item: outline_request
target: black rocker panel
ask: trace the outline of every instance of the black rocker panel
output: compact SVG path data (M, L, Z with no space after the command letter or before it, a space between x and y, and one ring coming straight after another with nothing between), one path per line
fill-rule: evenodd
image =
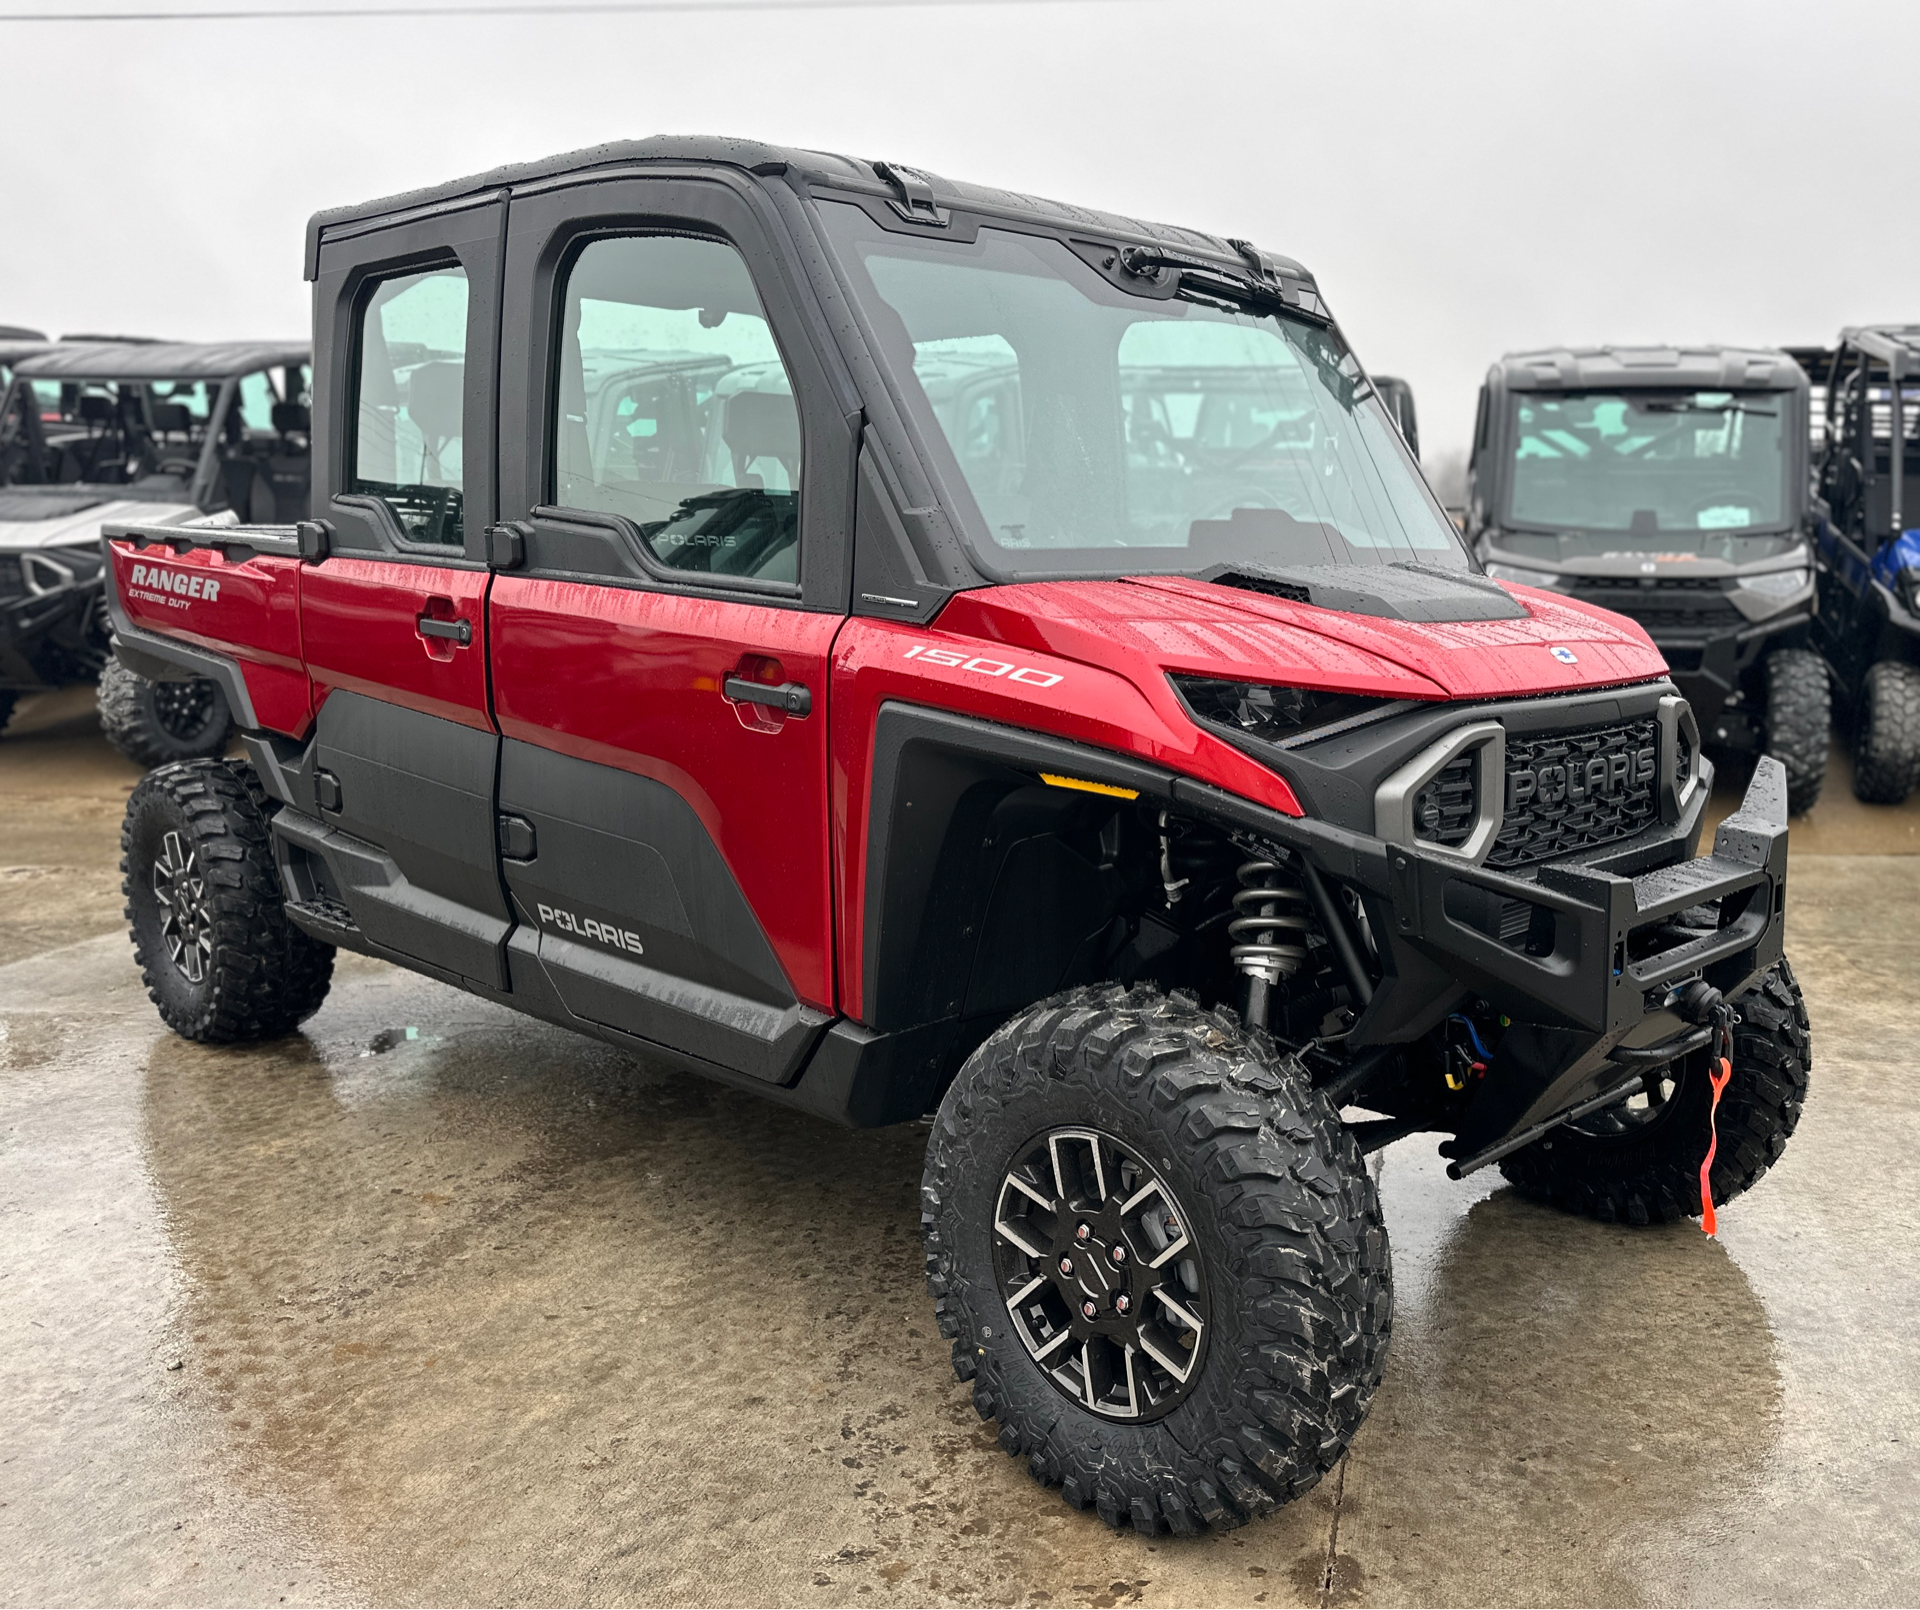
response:
M532 825L533 855L500 862L521 922L538 934L536 953L559 999L577 1016L776 1083L789 1079L827 1017L799 1004L758 921L705 827L681 795L658 781L509 739L502 744L500 811Z
M498 738L493 734L354 693L335 690L320 708L316 731L313 775L333 779L319 799L321 819L331 828L386 853L393 869L368 867L366 877L351 879L343 894L356 921L377 943L499 988L507 983L502 947L511 921L496 867L493 795Z

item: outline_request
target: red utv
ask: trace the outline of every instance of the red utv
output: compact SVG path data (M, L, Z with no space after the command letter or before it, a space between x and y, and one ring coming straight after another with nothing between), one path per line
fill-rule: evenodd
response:
M1307 1489L1339 1458L1379 1383L1392 1312L1387 1238L1366 1154L1415 1131L1436 1132L1457 1176L1497 1161L1522 1190L1574 1210L1642 1223L1698 1211L1716 1057L1731 1055L1711 1191L1724 1201L1759 1178L1794 1128L1807 1082L1807 1019L1781 949L1787 823L1781 767L1763 759L1743 807L1695 857L1711 777L1694 720L1643 631L1614 614L1481 576L1304 268L1251 246L849 159L725 140L666 139L600 148L314 218L306 241L316 352L313 520L212 532L122 526L109 538L118 653L145 676L220 677L251 760L160 769L130 799L123 864L138 955L163 1018L183 1036L222 1043L285 1034L321 1005L336 946L384 958L558 1024L846 1125L933 1119L923 1194L928 1277L957 1371L1007 1447L1075 1503L1146 1532L1233 1525Z

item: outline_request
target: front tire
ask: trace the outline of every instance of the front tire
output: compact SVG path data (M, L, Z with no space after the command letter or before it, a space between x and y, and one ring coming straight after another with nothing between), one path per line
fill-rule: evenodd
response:
M243 767L205 759L171 765L146 775L129 796L121 842L125 911L144 981L164 1023L184 1039L219 1044L265 1040L285 1035L319 1008L330 985L335 950L294 927L286 916L265 813Z
M1897 805L1904 802L1920 774L1920 669L1898 661L1882 661L1869 668L1863 681L1855 733L1854 792L1862 802Z
M1391 1321L1391 1264L1375 1186L1355 1145L1297 1063L1243 1030L1230 1012L1202 1013L1191 996L1108 986L1071 991L1012 1019L973 1054L942 1102L929 1144L922 1198L928 1274L939 1323L980 1415L1000 1422L999 1443L1072 1504L1147 1534L1234 1527L1307 1491L1336 1463L1363 1419L1380 1380Z
M224 751L232 731L232 716L220 684L209 679L157 682L141 676L111 658L100 671L98 705L103 733L116 750L145 769L180 761L216 757Z
M1769 656L1766 665L1766 752L1781 761L1787 776L1789 812L1802 815L1817 803L1823 785L1831 737L1831 691L1827 668L1820 656L1806 649L1783 649Z
M1699 1170L1707 1150L1711 1098L1707 1050L1702 1050L1671 1066L1652 1088L1573 1125L1566 1125L1501 1161L1502 1173L1524 1194L1567 1211L1600 1219L1643 1225L1701 1214ZM1784 957L1759 983L1732 1003L1741 1020L1734 1030L1732 1074L1716 1115L1718 1142L1710 1178L1713 1203L1720 1206L1751 1189L1781 1155L1800 1118L1808 1087L1811 1058L1810 1026L1798 982Z

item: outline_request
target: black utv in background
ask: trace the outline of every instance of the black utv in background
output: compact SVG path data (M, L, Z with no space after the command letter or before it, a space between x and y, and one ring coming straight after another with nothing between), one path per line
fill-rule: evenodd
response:
M204 678L156 685L113 660L101 580L100 529L106 521L136 519L171 526L217 520L291 520L305 517L308 497L310 348L303 342L183 343L67 336L57 343L0 344L0 360L13 353L0 399L0 728L19 696L99 679L102 727L114 747L144 766L221 752L232 720L219 684Z
M1831 736L1828 674L1810 639L1815 609L1809 480L1809 383L1803 369L1784 351L1764 349L1595 347L1508 354L1493 366L1482 389L1468 473L1467 534L1490 576L1576 596L1638 620L1662 651L1711 748L1773 754L1787 769L1790 810L1803 813L1818 800Z
M1824 396L1815 470L1817 530L1821 559L1818 640L1833 669L1853 735L1856 795L1865 802L1898 804L1920 781L1920 565L1920 340L1920 325L1847 328L1835 349L1805 349L1794 353ZM1896 439L1903 447L1897 459L1890 447Z

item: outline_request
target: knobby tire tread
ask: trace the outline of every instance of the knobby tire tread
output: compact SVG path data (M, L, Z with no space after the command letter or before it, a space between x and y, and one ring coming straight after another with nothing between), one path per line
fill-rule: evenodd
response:
M1784 649L1770 655L1767 664L1766 752L1781 761L1787 775L1789 813L1802 815L1818 802L1823 786L1831 735L1831 690L1827 668L1820 656L1806 649Z
M941 1333L952 1341L955 1375L972 1383L975 1411L999 1424L998 1442L1076 1508L1093 1507L1108 1524L1148 1534L1233 1528L1307 1491L1335 1465L1364 1417L1380 1380L1391 1326L1391 1262L1375 1184L1352 1138L1300 1069L1227 1011L1202 1012L1192 996L1098 985L1071 991L1015 1017L976 1050L942 1103L928 1147L922 1213L928 1281ZM1225 1255L1208 1273L1216 1326L1197 1386L1167 1417L1153 1423L1106 1421L1063 1396L1034 1364L1009 1325L994 1271L989 1226L964 1222L955 1200L984 1178L995 1192L1020 1134L1022 1100L1048 1084L1140 1114L1142 1135L1186 1161L1201 1184L1200 1219L1211 1217Z
M98 711L103 733L118 753L147 769L185 760L217 757L225 748L231 732L231 714L216 684L224 719L214 723L199 743L188 745L165 730L153 707L153 683L111 658L100 672L97 694Z
M1863 803L1902 804L1920 777L1920 668L1885 660L1870 667L1863 682L1855 740L1854 792Z
M271 846L266 796L247 764L194 759L150 771L130 794L121 837L124 908L148 995L169 1027L184 1038L214 1045L258 1041L284 1036L317 1011L329 992L335 949L297 929L285 916L282 889ZM145 846L170 825L190 840L210 896L213 956L207 980L194 987L181 974L146 921L153 864Z
M1607 1221L1641 1225L1669 1222L1701 1214L1699 1171L1707 1151L1709 1098L1703 1051L1692 1057L1671 1099L1675 1111L1643 1137L1597 1140L1563 1128L1501 1161L1502 1173L1523 1194L1566 1211ZM1733 1003L1742 1020L1734 1029L1733 1072L1716 1114L1718 1144L1709 1183L1716 1208L1752 1188L1780 1156L1799 1122L1808 1090L1811 1061L1811 1031L1801 992L1789 963L1783 958L1759 983Z

